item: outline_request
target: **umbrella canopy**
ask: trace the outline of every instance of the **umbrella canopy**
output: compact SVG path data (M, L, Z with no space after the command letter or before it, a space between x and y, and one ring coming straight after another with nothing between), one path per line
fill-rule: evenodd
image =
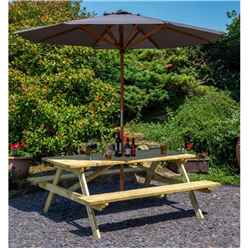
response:
M42 42L54 44L69 45L77 45L88 46L96 48L113 49L144 48L172 48L200 44L204 44L216 41L222 33L217 31L171 22L149 17L146 17L129 13L124 11L119 11L119 12L88 18L78 20L74 20L54 25L39 27L20 31L16 33L34 42Z
M95 48L112 49L119 49L120 53L120 71L121 93L121 110L120 121L122 141L123 141L123 124L124 102L124 54L126 49L149 48L171 48L215 42L224 33L216 31L167 21L160 19L142 16L124 11L115 12L95 17L69 21L54 25L39 27L15 32L19 35L34 42L41 42L53 44L68 45L76 45L87 46Z

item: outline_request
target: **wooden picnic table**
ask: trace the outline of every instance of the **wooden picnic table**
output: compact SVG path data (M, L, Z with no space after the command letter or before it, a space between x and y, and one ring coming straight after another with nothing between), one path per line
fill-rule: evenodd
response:
M56 167L56 172L53 178L52 182L43 178L34 178L29 181L37 184L42 188L49 191L44 208L44 212L47 212L51 204L54 194L56 194L81 204L85 206L87 211L88 216L93 235L96 238L100 239L100 234L95 215L94 210L101 210L106 207L111 203L120 201L157 196L163 196L174 193L181 192L189 192L189 197L197 218L202 220L204 217L197 201L196 196L194 191L201 190L209 192L221 185L218 183L204 180L195 182L191 182L185 169L184 164L187 160L195 158L196 156L192 154L180 154L171 152L167 155L161 155L159 149L153 149L145 151L138 151L135 158L127 157L114 157L110 160L103 159L101 155L97 154L93 155L93 158L86 155L51 157L45 158L42 160ZM170 185L154 186L124 191L124 183L125 179L124 174L126 168L132 166L144 168L144 164L146 164L146 171L145 186L149 185L159 164L168 162L169 161L175 161L179 167L184 182ZM120 169L120 191L90 195L88 187L88 183L103 174L114 166L118 166ZM77 182L67 189L58 185L60 178L64 171L68 171L77 176L79 182ZM74 192L78 186L81 188L81 193ZM90 174L86 174L88 170L92 172Z

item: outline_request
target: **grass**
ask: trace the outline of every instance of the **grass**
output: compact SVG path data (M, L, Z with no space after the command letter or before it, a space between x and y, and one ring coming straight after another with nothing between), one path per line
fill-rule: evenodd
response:
M223 166L222 167L210 166L208 173L208 174L202 174L193 173L195 174L190 174L190 178L192 181L203 180L209 180L218 182L222 184L233 185L239 185L240 183L240 175L230 170Z

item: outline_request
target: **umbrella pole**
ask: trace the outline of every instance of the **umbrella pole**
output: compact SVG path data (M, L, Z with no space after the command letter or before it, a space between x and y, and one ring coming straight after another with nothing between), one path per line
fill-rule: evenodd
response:
M120 52L120 130L122 142L122 156L124 152L124 50L121 49Z
M125 53L124 49L120 49L120 130L121 138L122 142L121 147L122 156L124 156L124 53ZM125 180L124 167L122 164L120 167L120 190L124 190L125 188Z

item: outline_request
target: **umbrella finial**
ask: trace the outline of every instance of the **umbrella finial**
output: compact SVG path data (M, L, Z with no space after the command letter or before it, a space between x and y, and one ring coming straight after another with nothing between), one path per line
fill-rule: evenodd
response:
M126 14L133 15L133 13L120 9L119 10L111 12L104 12L103 16L104 14L104 16L109 15L121 15Z

